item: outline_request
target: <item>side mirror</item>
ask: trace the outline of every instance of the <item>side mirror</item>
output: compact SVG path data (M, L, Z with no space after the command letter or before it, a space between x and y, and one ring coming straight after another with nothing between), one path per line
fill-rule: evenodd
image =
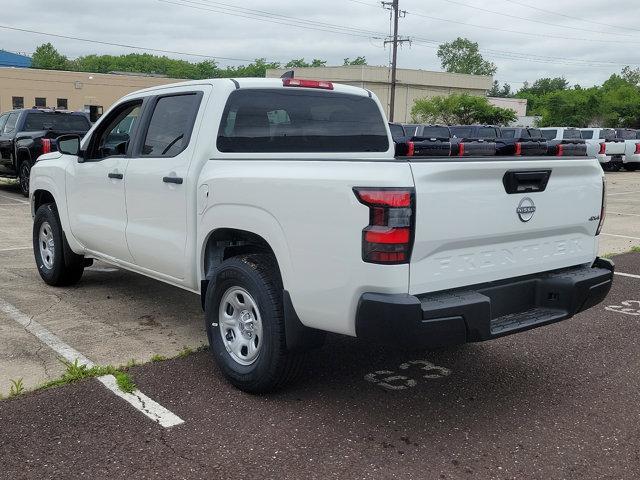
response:
M57 149L60 153L68 155L78 156L80 153L80 146L81 136L74 134L69 134L67 135L62 135L56 139Z

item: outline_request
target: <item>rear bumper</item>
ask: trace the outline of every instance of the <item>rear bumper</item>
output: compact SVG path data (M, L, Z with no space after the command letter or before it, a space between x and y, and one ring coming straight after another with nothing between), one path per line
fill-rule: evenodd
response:
M623 162L626 163L640 163L640 154L628 154L623 157Z
M492 339L564 320L601 302L607 295L612 285L614 266L611 261L597 258L592 266L580 266L440 293L418 295L365 293L361 296L356 317L356 333L358 337L374 342L406 346L432 348Z

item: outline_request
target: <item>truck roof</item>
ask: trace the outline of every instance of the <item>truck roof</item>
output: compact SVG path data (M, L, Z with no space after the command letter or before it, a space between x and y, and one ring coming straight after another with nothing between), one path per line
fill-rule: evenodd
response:
M197 80L188 81L162 85L139 90L126 95L128 97L142 93L151 92L185 86L210 85L214 86L219 85L224 85L235 84L236 88L250 88L254 89L261 88L292 88L283 86L283 78L262 78L245 77L241 78L221 78ZM371 92L363 88L331 82L334 88L328 91L363 96L372 96ZM302 80L300 77L295 80ZM303 87L292 87L295 88L305 88Z

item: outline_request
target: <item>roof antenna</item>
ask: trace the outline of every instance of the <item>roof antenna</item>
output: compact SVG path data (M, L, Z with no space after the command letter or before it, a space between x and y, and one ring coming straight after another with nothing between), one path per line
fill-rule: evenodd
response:
M290 78L294 78L294 70L289 70L282 74L280 78L285 79Z

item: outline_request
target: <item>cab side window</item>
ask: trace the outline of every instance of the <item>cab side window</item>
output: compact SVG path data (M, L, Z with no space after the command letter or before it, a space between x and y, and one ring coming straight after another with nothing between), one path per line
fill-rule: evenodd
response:
M12 133L15 131L19 116L19 113L11 113L8 117L4 126L2 133L7 134Z
M5 125L7 121L9 114L4 114L0 116L0 133L2 133Z
M97 160L113 156L123 156L127 154L135 128L138 122L140 116L142 104L142 99L124 104L111 113L103 122L104 127L97 130L92 139L89 149L88 159Z
M142 157L174 157L186 149L188 145L200 102L201 95L197 93L190 93L161 97L157 100L146 132L141 154Z

